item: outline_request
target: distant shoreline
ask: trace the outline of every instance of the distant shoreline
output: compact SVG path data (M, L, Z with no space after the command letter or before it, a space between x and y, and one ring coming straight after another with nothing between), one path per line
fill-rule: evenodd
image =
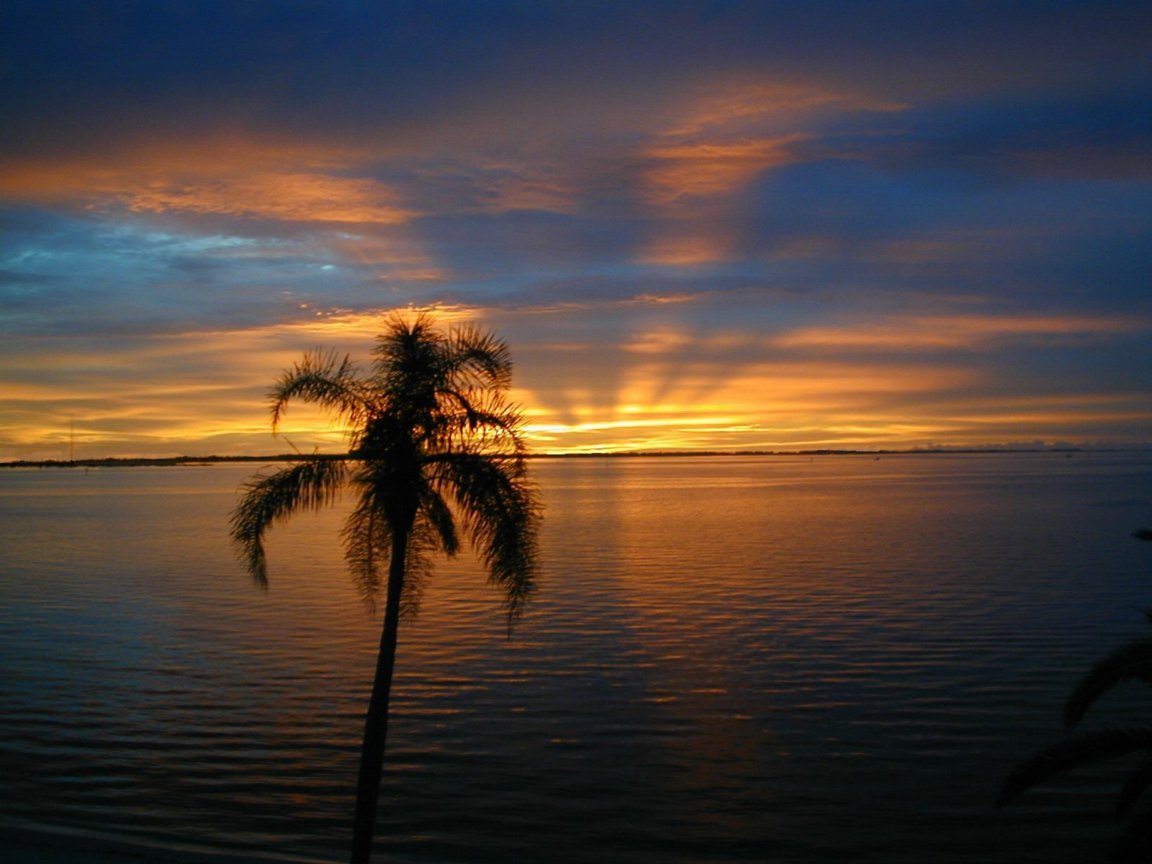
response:
M682 457L738 457L861 456L994 454L1030 453L1037 454L1143 453L1152 451L1151 447L1139 446L1130 448L1112 447L1101 448L1087 447L1018 448L989 446L966 448L928 448L861 450L857 449L761 450L624 451L616 452L526 453L528 459L657 458ZM110 457L73 460L19 460L0 463L0 468L54 468L153 467L202 466L210 464L292 462L316 458L332 460L348 460L352 458L345 454L277 454L273 455L250 456Z

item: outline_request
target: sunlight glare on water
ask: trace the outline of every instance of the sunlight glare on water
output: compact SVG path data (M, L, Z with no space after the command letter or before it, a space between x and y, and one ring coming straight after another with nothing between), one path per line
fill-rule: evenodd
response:
M468 555L438 564L417 616L402 631L379 835L390 860L409 862L962 862L1070 864L1098 856L1114 829L1108 814L1114 774L1102 768L997 812L990 807L1001 777L1016 760L1059 736L1059 704L1086 664L1145 627L1137 610L1152 603L1148 546L1131 541L1131 530L1152 523L1152 459L1146 454L1083 454L541 459L531 464L546 507L539 592L509 639L497 595ZM227 517L249 465L0 472L0 516L5 526L2 573L0 763L7 784L0 824L48 832L70 830L153 846L289 860L340 861L346 848L357 748L379 627L345 574L338 542L342 511L301 515L271 533L267 594L248 583L227 544Z

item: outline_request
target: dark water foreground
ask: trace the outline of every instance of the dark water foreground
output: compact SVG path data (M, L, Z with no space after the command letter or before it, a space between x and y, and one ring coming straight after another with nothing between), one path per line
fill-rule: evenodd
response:
M990 809L996 786L1013 761L1059 735L1058 705L1085 665L1122 639L1145 632L1139 610L1152 604L1152 560L1130 532L1152 523L1152 458L1145 454L985 454L883 457L538 460L532 464L547 503L541 594L510 640L493 594L467 558L440 567L403 639L381 830L389 860L401 862L967 862L1057 864L1097 860L1109 836L1114 772L1105 765L1033 794L1002 813ZM0 520L5 532L0 570L0 777L0 827L137 847L152 856L327 861L343 858L360 721L378 628L343 572L338 545L339 514L303 517L272 535L270 594L248 585L226 545L227 513L250 466L0 471ZM1129 716L1137 698L1115 697L1100 707L1100 719Z
M16 827L6 823L0 827L0 855L5 864L265 864L269 861L283 860L277 857L253 856L240 856L227 850L194 852L179 844L150 844L131 839L125 840L108 833L97 835L82 830L74 833L60 830L39 831Z

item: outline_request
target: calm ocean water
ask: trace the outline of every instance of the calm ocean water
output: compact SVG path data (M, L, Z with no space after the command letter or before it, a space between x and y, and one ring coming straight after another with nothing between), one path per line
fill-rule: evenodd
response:
M1110 816L1117 766L1099 766L994 812L994 791L1013 762L1060 735L1060 702L1086 665L1125 638L1147 631L1140 609L1152 605L1152 546L1131 539L1135 528L1152 527L1152 454L1073 454L539 460L531 465L547 506L540 592L510 640L495 595L467 555L439 565L419 613L403 630L379 837L384 859L400 862L684 862L957 862L1057 864L1097 860L1115 829ZM337 541L341 512L301 516L271 533L269 593L248 583L227 543L227 516L250 466L0 471L0 826L114 838L143 846L289 860L336 861L344 857L359 733L379 627L344 572ZM1139 715L1140 695L1110 697L1095 714L1101 721Z

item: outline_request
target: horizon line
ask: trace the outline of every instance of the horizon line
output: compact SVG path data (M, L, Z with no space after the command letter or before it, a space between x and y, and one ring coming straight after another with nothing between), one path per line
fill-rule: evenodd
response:
M775 456L902 455L920 455L1040 453L1103 453L1152 451L1152 442L1130 445L979 445L948 445L902 448L823 448L778 450L752 449L721 450L717 449L596 451L529 452L520 455L527 459L634 458ZM96 457L76 460L58 459L15 460L0 462L0 468L43 467L160 466L197 465L234 462L288 462L315 459L355 461L357 457L344 453L283 453L262 455L212 455L157 457L129 456Z

